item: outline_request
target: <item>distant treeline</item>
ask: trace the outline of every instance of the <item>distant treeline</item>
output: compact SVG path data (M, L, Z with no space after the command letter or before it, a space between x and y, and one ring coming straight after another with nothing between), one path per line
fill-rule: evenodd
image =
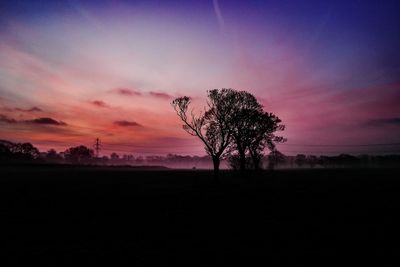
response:
M69 148L62 152L58 152L52 149L46 152L41 152L30 143L15 143L8 141L0 140L0 160L2 164L15 163L32 163L90 165L130 165L134 166L153 165L177 168L210 169L212 165L210 160L210 156L187 156L173 154L169 154L165 156L134 156L131 154L121 154L113 153L109 156L95 157L93 150L83 145ZM400 155L359 155L355 156L347 154L341 154L337 156L320 156L299 154L295 156L287 156L276 150L262 158L261 166L263 169L290 168L357 167L400 167ZM231 156L223 159L223 167L238 170L239 166L237 158ZM250 159L247 160L248 169L252 168Z

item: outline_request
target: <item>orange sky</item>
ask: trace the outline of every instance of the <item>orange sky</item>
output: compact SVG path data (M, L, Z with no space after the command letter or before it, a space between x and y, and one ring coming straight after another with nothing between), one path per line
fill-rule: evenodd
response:
M0 21L0 138L18 142L30 141L42 150L53 148L62 151L71 146L82 144L90 146L98 136L103 142L104 154L112 152L142 154L205 154L201 142L185 133L170 104L174 97L186 95L193 97L196 109L202 108L205 103L206 91L215 88L231 88L250 91L263 103L266 111L277 113L287 127L283 134L289 141L278 148L288 154L307 153L348 153L383 152L400 147L351 146L378 143L398 143L400 134L400 86L398 60L396 29L390 22L391 14L384 12L386 20L378 19L381 13L371 14L358 6L347 5L344 10L339 2L334 7L324 4L289 8L267 2L261 7L252 2L236 4L227 1L219 4L218 9L210 2L160 2L156 5L139 1L133 5L113 2L108 5L65 2L59 6L44 0L39 6L32 3L6 4ZM373 19L383 26L375 28L368 24ZM354 11L365 20L354 21Z

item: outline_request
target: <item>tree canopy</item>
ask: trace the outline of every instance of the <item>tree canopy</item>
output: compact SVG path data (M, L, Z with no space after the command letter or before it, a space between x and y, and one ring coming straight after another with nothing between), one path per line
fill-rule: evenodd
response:
M88 161L94 157L94 152L93 150L86 147L87 146L80 145L80 146L68 148L64 153L64 155L66 160L72 163L77 163L79 164L88 162Z
M285 141L284 137L276 136L274 132L284 130L285 126L280 124L281 120L277 116L272 113L265 112L262 105L257 101L256 97L248 92L225 88L209 90L207 94L207 106L204 111L196 115L192 109L189 114L190 97L186 96L177 98L171 103L183 124L183 129L191 135L196 136L203 142L206 151L212 158L214 165L214 173L217 178L218 174L220 158L226 153L232 154L236 153L239 155L240 169L245 171L246 165L246 154L250 155L252 159L254 167L258 168L265 146L272 150L276 143Z
M186 96L174 99L172 104L177 114L184 124L183 125L183 129L191 135L196 136L203 142L207 154L210 155L213 161L215 178L218 179L220 160L225 150L231 142L232 134L232 129L229 122L232 120L233 112L231 108L235 102L235 92L230 89L214 89L207 92L208 93L207 107L205 111L197 115L192 111L188 115L188 109L191 101L189 97Z

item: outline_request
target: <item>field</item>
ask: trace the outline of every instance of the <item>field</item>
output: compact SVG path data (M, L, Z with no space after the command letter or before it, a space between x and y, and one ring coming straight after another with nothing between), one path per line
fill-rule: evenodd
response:
M284 170L264 172L243 178L234 173L226 171L221 174L220 184L213 183L211 172L205 171L150 170L137 170L126 168L97 168L36 166L14 167L1 167L0 189L1 205L1 239L5 248L1 252L9 264L32 266L38 264L51 266L85 264L129 265L134 266L156 265L219 266L238 263L244 266L266 266L352 265L359 266L368 263L377 266L399 266L400 240L400 207L400 169L350 169Z

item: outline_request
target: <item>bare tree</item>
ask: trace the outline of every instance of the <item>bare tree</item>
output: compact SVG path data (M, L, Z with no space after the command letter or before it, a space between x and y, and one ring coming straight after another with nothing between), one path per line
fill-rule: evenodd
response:
M183 129L191 135L196 136L203 142L207 154L211 156L213 162L214 172L214 178L218 181L221 156L224 154L225 150L231 142L232 130L230 123L233 116L232 107L235 102L235 91L231 89L215 89L208 91L207 109L203 112L197 115L192 111L188 115L188 110L190 103L190 98L186 96L174 99L172 105L180 119L183 121Z

